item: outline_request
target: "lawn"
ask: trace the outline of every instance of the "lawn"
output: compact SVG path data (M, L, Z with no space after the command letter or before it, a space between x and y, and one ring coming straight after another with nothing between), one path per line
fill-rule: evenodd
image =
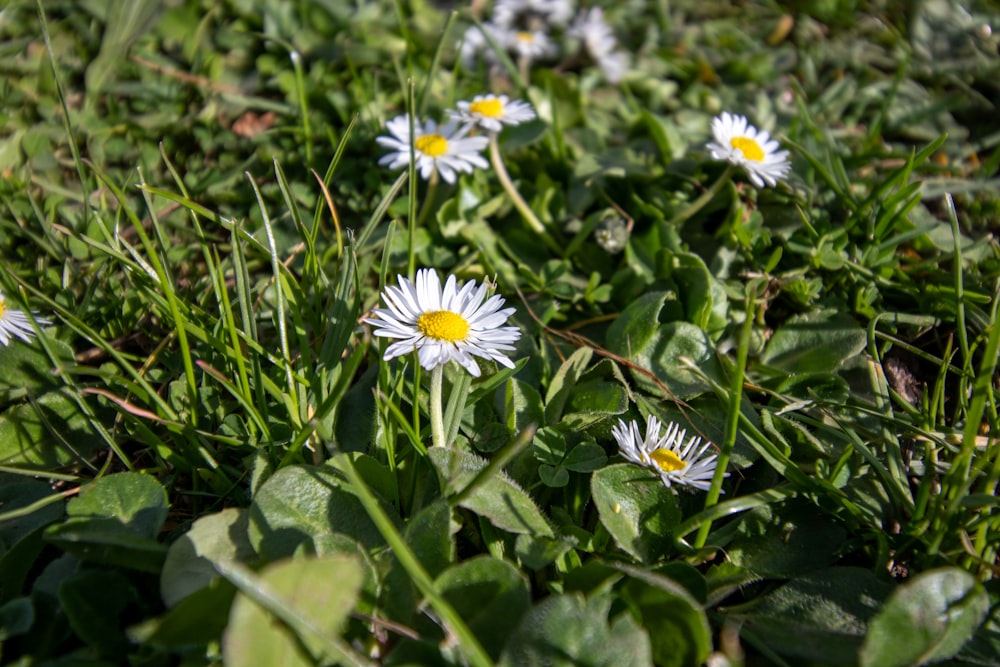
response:
M22 667L404 665L900 666L1000 664L1000 412L1000 114L1000 6L984 0L641 1L503 0L466 3L389 0L9 1L0 16L0 664Z

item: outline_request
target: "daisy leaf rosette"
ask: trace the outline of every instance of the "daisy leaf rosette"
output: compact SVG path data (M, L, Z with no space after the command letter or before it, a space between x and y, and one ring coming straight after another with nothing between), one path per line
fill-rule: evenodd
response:
M457 172L471 173L476 167L486 169L490 165L480 153L488 146L488 137L466 137L471 127L454 121L449 121L441 125L432 120L414 123L412 142L410 138L409 114L402 114L387 122L386 126L389 136L380 136L375 139L378 144L393 151L380 158L379 164L394 170L407 166L410 162L411 142L417 168L422 178L429 179L435 173L439 173L442 179L451 184L455 183Z
M383 359L388 360L415 351L422 367L430 370L454 360L476 378L482 374L474 357L496 361L507 368L515 368L507 354L521 335L520 329L512 326L503 326L515 308L502 308L505 300L497 294L487 298L488 284L473 281L459 283L454 275L449 275L443 287L435 270L419 269L413 281L398 275L398 286L387 286L382 295L386 308L373 309L374 318L364 318L365 322L373 326L375 336L397 339L386 348Z
M727 162L743 168L747 173L752 183L759 188L769 185L773 187L789 173L791 165L788 159L789 151L780 150L780 144L765 131L759 130L749 123L745 116L724 112L712 121L712 129L714 140L708 143L707 147L714 159Z

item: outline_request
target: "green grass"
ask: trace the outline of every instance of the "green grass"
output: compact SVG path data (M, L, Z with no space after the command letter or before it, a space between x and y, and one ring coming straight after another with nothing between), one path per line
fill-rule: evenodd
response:
M98 3L16 1L0 12L0 287L8 305L50 321L31 342L0 347L0 663L15 665L503 664L714 665L991 665L1000 657L998 380L1000 279L1000 135L994 121L1000 76L996 6L983 1L639 2L604 7L632 67L617 85L573 50L539 63L461 64L455 45L466 29L491 15L419 2L134 2L119 14ZM466 280L494 280L521 332L509 369L489 361L475 379L455 364L428 372L410 355L383 362L384 343L365 322L384 287L424 266ZM413 108L431 119L485 91L531 102L540 119L502 132L493 164L447 184L378 166L386 121ZM650 470L625 462L610 431L614 424L652 414L715 443L721 464L708 492L667 489ZM711 119L724 110L745 115L791 151L792 173L775 188L755 189L743 171L710 159Z

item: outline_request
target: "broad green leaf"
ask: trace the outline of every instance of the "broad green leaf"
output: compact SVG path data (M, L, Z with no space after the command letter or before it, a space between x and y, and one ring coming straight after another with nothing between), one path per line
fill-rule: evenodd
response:
M65 510L71 519L103 518L115 519L134 533L149 538L156 538L168 513L167 494L162 485L153 477L139 473L125 472L105 476L85 487L78 497L69 501Z
M875 577L870 570L851 567L838 567L819 571L793 580L758 600L730 610L727 616L735 621L750 624L759 640L771 649L787 656L833 666L857 665L858 652L868 627L868 623L892 589L892 584Z
M406 540L430 576L436 576L446 569L455 559L454 534L460 526L452 519L452 510L442 498L421 509L408 523L405 532Z
M160 577L160 593L165 604L171 608L187 596L204 587L220 576L213 563L221 559L233 559L245 563L251 562L256 556L248 536L249 513L246 509L229 508L219 512L203 516L196 520L188 531L170 545Z
M25 633L30 629L35 620L34 609L30 597L16 597L0 607L0 642Z
M0 515L29 506L35 502L57 494L49 484L38 480L7 474L0 479ZM61 499L36 510L28 515L5 521L0 520L0 547L9 548L26 535L37 528L59 520L64 514L65 503Z
M653 472L633 464L614 464L594 472L591 481L592 495L602 523L620 548L644 563L652 563L664 557L671 549L673 528L682 518L676 497Z
M83 641L99 650L104 655L124 655L129 643L123 629L127 611L139 603L138 594L128 579L117 571L88 569L81 571L64 581L59 588L59 600L73 630Z
M131 641L169 650L178 650L201 646L220 640L227 623L229 611L236 593L235 586L223 579L216 579L207 585L196 590L182 599L172 608L161 616L149 619L128 628L127 633Z
M685 313L687 320L717 338L724 330L728 323L727 313L728 303L724 287L712 274L700 256L689 253L677 253L669 252L670 276L678 286L680 294L685 306Z
M666 385L672 398L689 398L710 389L708 384L683 365L682 358L692 363L702 372L714 378L720 374L712 345L703 330L690 322L676 321L664 323L659 320L668 295L663 292L653 292L642 296L626 308L609 328L607 338L609 349L650 373ZM647 374L630 369L635 383L645 390L660 395L664 393L658 384Z
M515 552L520 562L524 567L534 570L538 570L545 567L577 545L578 541L574 536L561 535L554 538L550 537L521 534L515 539Z
M45 530L45 540L83 560L158 574L166 557L167 547L153 539L138 534L116 518L72 518L61 524L48 526Z
M75 402L69 398L65 389L43 393L33 402L19 404L8 409L0 415L0 465L41 467L47 469L63 467L93 455L104 443L94 432L86 417ZM10 348L2 348L5 353Z
M512 379L505 384L505 404L506 426L510 432L518 433L531 425L539 426L543 425L544 413L540 394L533 386L516 379Z
M549 595L523 616L520 625L510 636L499 663L503 667L646 667L653 664L647 634L628 613L620 614L609 622L610 598L600 595L585 599L578 594Z
M249 540L259 555L268 561L290 556L300 547L322 553L318 547L324 538L335 534L346 536L369 548L383 544L383 538L354 494L346 489L340 475L333 468L296 465L286 467L278 471L261 486L250 508Z
M242 588L233 603L223 641L223 660L226 667L310 667L316 663L329 664L344 654L331 650L330 644L342 644L338 639L349 614L353 609L365 577L362 567L354 557L341 555L314 558L299 558L284 560L267 566L250 582L257 598L252 600ZM284 623L276 623L272 611L280 614Z
M635 568L623 568L631 577L622 590L622 595L640 615L642 626L649 635L654 663L659 667L680 667L701 665L712 650L711 630L705 613L701 606L682 585L667 578Z
M581 347L576 350L560 367L556 374L549 383L545 398L545 408L544 412L546 424L556 424L560 419L567 401L577 381L583 373L592 358L593 350L588 347Z
M970 638L985 618L990 606L989 597L975 578L964 570L951 567L921 573L900 586L890 597L871 623L860 654L862 667L903 667L941 661L954 656Z
M29 395L40 396L61 383L52 372L52 365L46 352L38 345L29 345L17 344L3 347L0 353L0 406L22 399ZM68 365L74 363L73 349L63 341L48 339L45 341L58 359Z
M436 580L435 587L455 609L492 658L497 659L505 643L511 636L522 616L531 607L531 596L526 576L508 562L485 555L467 560L444 571Z
M586 441L578 444L571 449L563 463L567 469L576 472L590 472L599 469L607 463L607 455L603 447L592 441Z
M792 374L829 372L856 358L867 345L866 333L855 319L837 310L817 310L812 312L790 318L776 330L761 356L761 361L777 370Z
M740 518L737 530L738 534L725 548L731 562L759 576L781 578L787 578L832 565L837 559L837 551L847 537L843 528L818 515L813 504L805 501L790 501L777 506L760 506L746 513Z
M554 533L548 521L528 494L502 472L484 480L463 499L460 505L473 512L488 519L497 527L513 533L522 533L553 537ZM441 478L449 482L441 486L458 490L466 487L487 464L485 460L470 453L435 447L429 450L430 458Z
M578 430L588 427L611 416L623 414L628 408L628 397L625 387L618 383L601 379L578 381L572 393L563 418L560 424L561 428Z

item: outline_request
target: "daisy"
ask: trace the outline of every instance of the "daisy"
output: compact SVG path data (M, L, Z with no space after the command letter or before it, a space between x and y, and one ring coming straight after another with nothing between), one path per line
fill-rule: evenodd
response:
M0 344L7 346L15 336L28 344L35 335L35 329L32 325L31 321L22 311L12 307L8 304L2 292L0 292ZM40 327L49 324L47 320L36 317L35 321Z
M778 180L786 177L790 169L788 158L788 151L778 150L781 146L765 131L760 131L748 123L746 117L725 112L713 120L712 129L715 140L706 144L713 158L717 160L727 161L745 169L751 181L756 187L775 186Z
M612 433L617 441L622 455L631 462L653 469L668 488L675 484L706 491L710 488L717 461L717 454L704 455L713 445L709 442L702 443L701 438L693 436L684 444L686 431L673 422L667 423L665 435L660 436L661 422L652 415L648 417L645 438L640 435L638 423L634 420L627 424L620 418L618 425L612 427Z
M489 132L496 133L501 131L504 125L517 125L535 119L536 115L532 107L529 103L519 100L511 101L507 95L498 95L488 94L475 96L472 101L461 101L457 103L458 110L449 110L449 114L453 119L466 123L473 124Z
M546 25L554 27L564 26L573 14L574 4L572 0L498 0L493 9L493 21L498 25L512 29L521 26L536 27L540 25Z
M507 30L489 22L483 22L481 31L478 26L474 25L467 28L460 42L460 57L464 67L470 69L474 67L476 59L479 53L483 53L487 61L492 64L499 62L499 60L487 41L484 31L498 44L503 45L507 37Z
M415 284L403 276L398 276L398 286L387 286L382 295L387 308L372 310L377 318L366 318L362 321L377 327L373 335L399 339L388 346L383 357L386 361L416 350L422 367L431 370L454 359L474 377L480 376L480 369L473 356L493 360L509 368L515 367L505 352L515 349L512 344L519 339L521 332L517 327L501 326L516 309L512 308L500 309L505 300L497 294L483 301L489 288L485 282L478 285L473 280L460 285L453 274L449 276L442 290L438 273L431 269L417 270Z
M488 137L465 137L470 128L452 121L440 126L430 119L422 123L415 123L413 145L417 168L424 179L428 179L437 171L447 183L452 184L456 179L456 172L472 172L475 167L488 168L488 162L479 154L489 143ZM410 131L408 114L403 114L389 121L385 127L392 136L380 136L375 139L377 143L394 151L379 159L379 164L394 170L409 164L410 158Z
M628 54L623 51L616 51L617 41L609 24L605 21L602 8L596 7L579 15L571 28L567 31L569 35L581 41L591 57L601 70L605 78L611 83L619 83L628 67Z
M537 30L533 31L513 31L509 33L506 42L507 48L520 58L531 60L541 59L552 55L555 51L553 44L545 32Z

